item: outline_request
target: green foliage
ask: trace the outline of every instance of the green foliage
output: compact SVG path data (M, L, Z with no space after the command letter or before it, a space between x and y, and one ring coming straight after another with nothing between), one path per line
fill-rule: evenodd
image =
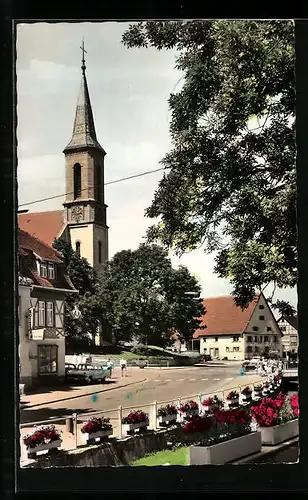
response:
M131 466L161 466L167 463L171 465L179 465L184 466L189 465L189 460L188 447L183 446L179 446L172 450L163 450L149 455L137 460L130 463Z
M96 278L95 273L93 269L85 258L80 257L72 248L71 244L67 242L62 238L54 239L53 247L62 253L66 266L67 272L75 288L78 290L80 295L83 296L87 292L92 293L96 282Z
M55 239L53 244L54 248L61 252L64 258L67 272L74 286L79 292L79 296L69 296L66 300L65 308L64 327L69 343L69 339L86 344L90 344L90 339L89 334L92 334L92 340L97 327L99 305L94 294L97 279L93 269L85 258L81 258L72 248L70 243L66 242L63 238ZM81 313L81 318L75 318L72 314L77 307Z
M231 280L236 303L244 309L257 292L273 282L277 288L294 287L297 280L297 261L295 143L295 78L294 23L290 21L217 21L141 22L133 25L124 33L122 41L128 47L154 47L158 49L172 49L177 51L176 68L182 72L184 84L180 92L170 95L169 102L171 113L170 130L173 148L161 161L166 170L146 214L151 218L158 218L159 222L148 230L149 242L159 241L167 248L173 248L180 254L203 244L206 252L217 252L215 271L219 276ZM276 302L277 309L284 304Z
M173 269L166 251L157 245L151 245L141 244L137 250L125 250L117 253L100 275L95 297L85 296L86 301L96 301L104 312L107 322L111 325L117 340L126 341L134 340L138 343L160 346L165 346L171 343L171 333L178 330L184 338L190 338L200 323L199 318L204 314L203 301L184 295L184 291L191 291L199 295L201 290L197 280L183 267L177 270Z

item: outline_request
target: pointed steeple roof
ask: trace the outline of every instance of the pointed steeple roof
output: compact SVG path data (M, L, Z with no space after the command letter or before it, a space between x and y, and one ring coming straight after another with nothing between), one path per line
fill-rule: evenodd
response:
M82 47L83 55L81 70L82 68L82 76L76 111L74 124L72 137L69 143L63 151L64 153L72 150L76 150L86 148L93 148L98 149L105 154L104 150L97 140L91 104L88 88L85 70L86 70L84 55L84 41Z

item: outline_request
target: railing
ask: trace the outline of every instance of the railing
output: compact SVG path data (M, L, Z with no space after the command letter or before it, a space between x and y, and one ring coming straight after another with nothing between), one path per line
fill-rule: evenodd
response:
M21 424L19 428L23 429L39 425L55 423L56 422L65 422L65 430L72 438L74 435L74 440L71 444L70 449L76 449L80 444L80 432L78 432L78 427L91 418L98 415L108 417L113 425L113 437L122 438L122 419L126 412L136 408L136 405L124 406L108 410L101 410L89 413L73 413L73 414L37 422L32 422ZM179 406L183 403L198 398L199 410L201 413L203 399L216 395L225 402L225 397L229 392L234 391L241 393L242 389L248 386L253 389L262 382L258 382L242 384L228 389L214 391L210 393L202 393L160 401L156 401L138 406L138 408L149 414L149 429L157 430L157 407L167 404L174 404Z
M159 359L159 356L157 356L157 360L153 361L146 359L141 358L136 355L136 358L126 359L127 367L132 367L138 365L139 362L145 362L147 367L165 367L174 366L175 362L173 358L167 359ZM106 361L110 358L106 357L91 355L92 363L98 365L104 362L108 362ZM115 368L120 366L120 358L111 358L113 364ZM72 363L72 360L67 362Z

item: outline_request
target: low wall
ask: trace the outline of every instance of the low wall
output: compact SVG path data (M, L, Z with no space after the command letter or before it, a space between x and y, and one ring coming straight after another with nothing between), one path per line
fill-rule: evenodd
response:
M59 450L56 454L37 456L36 461L23 467L24 468L74 467L79 466L83 467L104 466L120 466L129 465L129 463L143 457L147 454L166 449L173 443L191 443L199 440L201 435L194 434L193 441L191 435L186 435L181 427L174 427L170 429L164 429L156 431L148 431L140 435L132 436L118 440L111 438L108 442L98 445L80 447L74 450L66 451Z

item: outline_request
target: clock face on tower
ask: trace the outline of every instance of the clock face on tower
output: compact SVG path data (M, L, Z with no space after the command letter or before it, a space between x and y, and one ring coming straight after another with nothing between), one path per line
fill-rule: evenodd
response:
M82 218L83 220L84 214L84 208L81 206L73 206L71 210L71 218L77 222L79 222Z

